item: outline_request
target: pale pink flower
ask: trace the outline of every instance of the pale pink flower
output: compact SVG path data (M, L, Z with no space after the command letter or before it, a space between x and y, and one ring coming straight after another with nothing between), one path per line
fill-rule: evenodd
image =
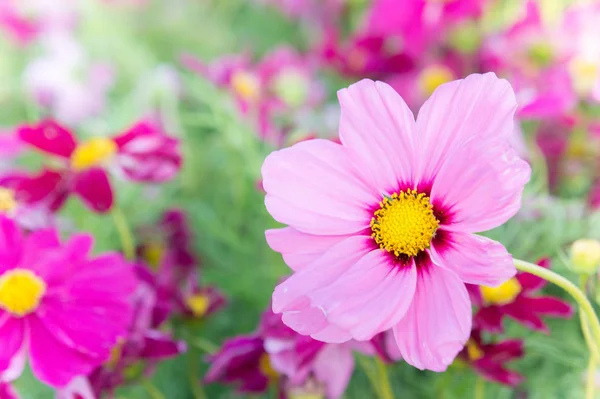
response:
M276 288L273 297L273 312L283 314L283 322L301 334L332 343L369 339L391 328L403 358L416 368L444 371L466 342L471 330L471 304L464 283L497 286L516 273L510 255L500 243L472 233L491 229L504 223L519 210L524 186L530 175L529 165L518 157L510 142L514 129L515 96L508 82L488 73L440 85L420 110L416 122L411 111L397 93L385 83L364 80L338 92L341 107L340 144L324 140L305 141L268 155L262 169L266 208L274 218L289 227L267 231L267 241L272 248L280 253L295 273Z

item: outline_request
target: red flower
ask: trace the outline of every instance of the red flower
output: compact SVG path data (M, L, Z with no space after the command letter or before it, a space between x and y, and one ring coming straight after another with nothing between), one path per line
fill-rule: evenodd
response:
M538 296L534 294L546 285L546 281L532 274L520 272L514 277L497 287L490 287L469 285L468 288L474 303L480 307L474 317L474 326L493 333L499 333L503 331L502 321L505 315L533 330L548 332L548 329L540 316L548 316L566 318L570 318L574 312L570 304L558 298L547 296ZM547 269L550 265L550 259L543 259L537 263Z
M23 176L15 186L15 190L19 198L30 203L43 203L54 211L60 209L70 194L74 194L81 198L88 207L97 212L107 212L113 205L113 193L108 174L109 170L132 180L142 182L163 182L173 177L181 166L181 158L178 140L167 136L155 126L145 121L139 122L123 134L113 138L95 138L79 143L73 133L53 120L45 120L36 125L18 127L19 139L43 152L59 159L59 165L55 167L46 167L34 176Z
M515 386L521 383L524 378L519 373L506 369L505 364L524 355L523 344L523 340L508 340L492 343L483 343L480 330L472 330L471 336L464 349L458 354L459 358L468 364L474 371L490 381L497 382L504 385Z

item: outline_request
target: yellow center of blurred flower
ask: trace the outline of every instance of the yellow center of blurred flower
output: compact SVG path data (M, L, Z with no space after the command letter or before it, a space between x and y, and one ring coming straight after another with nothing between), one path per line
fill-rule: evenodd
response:
M571 255L570 259L573 270L582 274L592 274L596 272L600 266L600 241L593 239L579 239L572 244L570 254Z
M143 259L155 270L157 269L161 262L165 249L163 244L159 242L151 242L143 247L142 254Z
M477 344L477 343L470 339L469 339L466 345L467 352L468 358L472 361L476 361L480 359L484 356L484 352L483 351Z
M448 82L454 80L454 75L452 71L448 67L441 65L433 65L424 69L419 76L418 80L420 88L424 95L430 96L434 92L436 88L443 84Z
M191 310L195 317L200 318L205 315L210 305L210 299L207 295L201 294L196 294L186 298L186 303L187 307Z
M243 99L250 102L256 101L260 95L260 83L257 77L249 72L243 71L236 71L231 78L231 85L235 93Z
M12 190L0 187L0 213L8 213L12 211L16 208L17 204L14 191Z
M512 278L497 287L480 286L480 290L484 301L490 304L501 305L507 304L513 302L520 292L521 292L522 288L520 284L516 278Z
M307 80L306 76L299 71L292 68L288 68L277 75L273 82L272 87L273 91L289 106L295 108L303 105L308 97L309 93L309 83Z
M415 256L420 252L428 248L439 224L433 212L433 207L428 196L410 189L405 192L401 190L399 194L394 193L390 198L384 198L380 204L380 208L375 212L370 224L372 231L372 236L381 248L397 256L404 255Z
M584 58L574 58L569 64L569 70L574 87L577 93L581 95L586 95L590 93L596 85L600 76L600 64Z
M259 360L259 369L262 374L267 377L271 379L276 379L279 377L279 373L273 368L268 353L263 353L265 354L262 354Z
M31 271L17 268L6 272L0 278L0 307L15 316L20 317L24 316L35 311L46 291L46 283Z
M117 342L111 350L109 359L106 362L106 366L111 370L115 370L122 358L124 345L125 345L125 339L119 338Z
M78 171L84 170L92 167L101 165L110 159L116 152L118 148L116 143L112 140L107 138L94 138L81 144L77 147L71 156L71 164L74 169Z
M551 64L554 55L554 51L552 45L547 42L540 42L533 45L529 48L528 54L531 61L535 65L539 67L545 67Z

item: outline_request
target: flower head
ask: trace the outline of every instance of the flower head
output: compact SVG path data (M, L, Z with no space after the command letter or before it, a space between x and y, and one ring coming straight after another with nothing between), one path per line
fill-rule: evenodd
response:
M182 164L177 140L166 135L155 126L143 121L138 123L123 134L113 138L97 137L80 143L71 131L52 120L45 120L36 125L19 127L18 133L21 140L38 150L57 159L60 166L56 168L45 168L36 175L22 178L15 187L17 197L29 203L43 204L52 210L58 210L70 195L74 194L81 198L88 207L98 212L107 212L113 205L113 193L109 179L108 170L113 171L135 181L144 182L163 182L173 177Z
M572 306L561 299L549 296L539 296L534 294L545 286L547 281L528 273L519 272L516 276L511 278L497 287L479 286L468 286L472 299L480 308L474 316L474 324L479 328L494 333L499 333L503 331L502 321L505 315L532 329L547 332L548 328L540 317L545 316L570 318L574 312ZM537 263L544 267L550 267L550 259L543 259Z
M5 244L0 250L3 261L0 271L0 336L5 345L0 356L0 368L3 372L3 378L9 380L19 375L27 356L34 374L38 379L52 386L61 387L69 383L75 376L88 373L108 359L112 348L120 338L125 336L132 317L131 295L138 282L132 268L119 254L105 254L94 258L90 256L93 239L88 235L75 235L66 244L59 241L57 231L52 229L38 230L24 237L13 220L0 215L0 235Z
M459 359L469 365L478 374L491 381L510 386L516 386L522 382L523 378L520 374L505 367L506 363L524 356L523 340L505 340L497 342L483 342L480 330L474 329L465 347L459 354Z
M513 119L516 103L510 84L490 73L440 85L420 110L416 121L407 106L393 89L384 83L365 80L339 92L342 111L340 126L341 145L326 140L309 140L273 153L267 157L262 169L266 208L276 220L290 226L266 232L269 246L280 253L295 273L276 288L273 297L273 311L282 314L283 322L296 331L322 341L340 343L352 340L368 340L381 332L392 329L403 358L420 369L445 370L467 341L471 328L471 306L464 282L498 286L516 273L511 257L500 243L474 234L500 225L514 215L520 207L523 188L530 175L530 166L517 156L509 141L514 132Z

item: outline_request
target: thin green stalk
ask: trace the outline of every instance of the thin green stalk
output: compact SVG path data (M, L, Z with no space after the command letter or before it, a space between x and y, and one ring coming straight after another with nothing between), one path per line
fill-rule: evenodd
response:
M524 261L518 259L514 259L514 264L518 270L532 274L544 279L560 287L572 296L578 304L581 311L584 315L584 323L589 324L593 335L593 341L600 344L600 323L591 304L586 296L577 286L567 279L549 270L534 264ZM591 345L590 350L592 353L597 352L597 345Z
M189 378L192 391L194 399L207 399L203 389L201 384L199 375L198 366L196 359L195 353L188 353L190 366L189 369Z
M475 388L475 399L484 399L485 397L485 381L482 377L478 377L476 381Z
M381 397L384 399L394 399L393 391L391 387L387 370L387 367L381 359L377 356L375 356L375 363L377 367L378 374L379 380L379 384L381 391Z
M361 367L367 376L372 386L373 390L379 398L384 399L379 385L377 376L371 366L372 366L367 359L363 357L359 357L359 363Z
M596 378L597 359L596 355L592 353L589 360L587 372L586 391L586 399L595 399L595 391L596 383L595 376Z
M148 378L143 381L143 385L146 390L152 399L166 399L166 397L160 391Z
M133 237L127 220L121 210L115 205L113 208L112 212L113 219L119 235L123 252L126 258L131 261L135 260L136 255L135 252L135 245Z

